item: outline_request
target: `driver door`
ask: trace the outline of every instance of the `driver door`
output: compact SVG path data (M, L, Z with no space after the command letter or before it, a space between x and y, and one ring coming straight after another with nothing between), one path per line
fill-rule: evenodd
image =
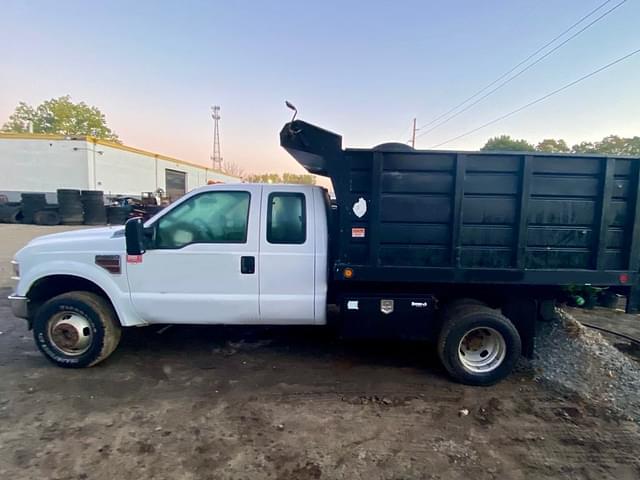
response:
M127 272L133 306L141 317L150 323L230 324L239 323L259 323L259 286L256 268L258 252L259 219L261 196L261 185L220 186L188 195L153 222L153 236L141 263L127 263Z

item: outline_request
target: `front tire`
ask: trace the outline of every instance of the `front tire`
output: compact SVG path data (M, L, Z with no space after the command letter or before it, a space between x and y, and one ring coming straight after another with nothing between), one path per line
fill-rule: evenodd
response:
M495 384L510 374L521 354L521 340L517 330L510 320L497 311L481 305L465 305L450 310L443 323L438 342L438 351L442 364L453 378L464 384L485 386Z
M80 368L93 366L105 359L114 351L120 340L121 328L111 305L102 297L93 293L81 291L75 291L56 296L49 300L38 309L33 324L34 339L40 351L53 363L63 368Z

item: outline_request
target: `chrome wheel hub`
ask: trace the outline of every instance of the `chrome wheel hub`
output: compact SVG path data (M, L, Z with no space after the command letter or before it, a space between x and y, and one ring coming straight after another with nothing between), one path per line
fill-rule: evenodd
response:
M61 312L52 317L49 323L48 333L50 341L58 350L67 355L80 355L86 352L92 343L93 337L93 331L90 323L83 315L73 312Z
M492 328L482 327L472 329L465 333L460 342L458 350L459 359L463 367L467 370L473 373L485 373L493 371L500 366L506 355L506 343L503 336L496 330Z

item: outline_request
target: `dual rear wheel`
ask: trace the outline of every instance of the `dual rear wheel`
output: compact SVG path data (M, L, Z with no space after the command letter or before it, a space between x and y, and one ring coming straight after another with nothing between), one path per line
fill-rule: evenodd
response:
M444 309L442 325L438 341L438 354L443 365L450 375L459 382L472 385L492 385L506 377L513 369L521 354L521 340L518 332L512 322L498 311L472 300L464 300L452 304Z

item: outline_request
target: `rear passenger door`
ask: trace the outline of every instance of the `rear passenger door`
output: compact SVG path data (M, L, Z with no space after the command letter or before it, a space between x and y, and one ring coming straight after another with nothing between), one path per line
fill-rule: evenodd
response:
M263 186L260 234L259 282L260 286L260 311L261 323L274 324L313 324L315 319L314 310L315 293L314 289L315 257L314 215L312 189L286 185L270 186Z

